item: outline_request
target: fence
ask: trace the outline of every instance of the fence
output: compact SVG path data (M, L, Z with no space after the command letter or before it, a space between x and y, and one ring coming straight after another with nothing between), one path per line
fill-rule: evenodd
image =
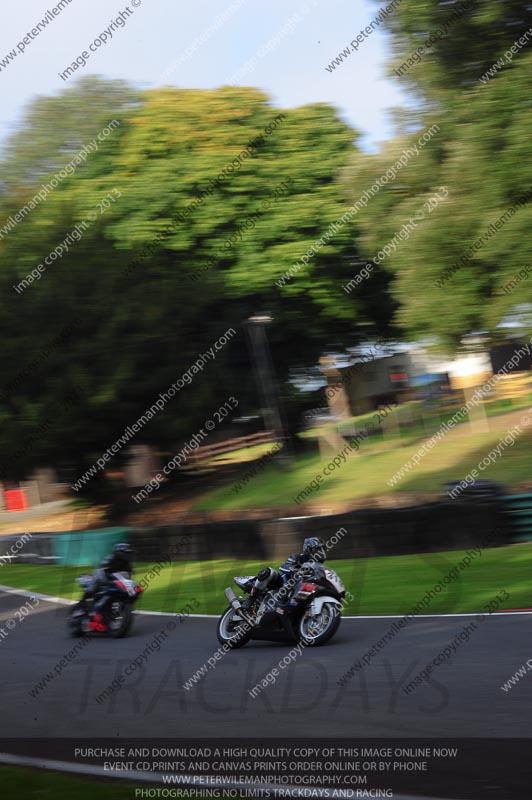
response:
M218 463L221 464L227 459L220 458L220 456L224 456L243 449L259 445L277 441L280 437L272 431L266 431L222 441L211 445L200 446L187 457L187 463L197 465L198 463L207 461L216 458Z
M319 536L327 541L341 526L347 530L330 555L335 559L361 558L466 549L480 546L488 534L496 528L502 532L495 544L507 544L532 531L532 495L516 495L510 500L516 507L519 502L527 504L508 510L509 498L482 499L467 501L444 501L405 508L381 509L366 509L343 514L322 516L209 522L133 529L121 528L52 534L34 534L18 553L13 561L86 565L97 564L117 541L130 540L136 562L203 560L241 558L275 563L300 550L304 537ZM5 553L18 537L0 537L0 547Z

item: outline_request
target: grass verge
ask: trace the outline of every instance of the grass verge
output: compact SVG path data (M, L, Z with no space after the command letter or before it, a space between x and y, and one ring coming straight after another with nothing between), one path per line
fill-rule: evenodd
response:
M296 459L290 464L270 463L237 493L232 490L235 480L225 482L220 486L198 498L192 509L199 511L230 511L254 508L281 508L288 507L313 509L402 492L415 493L441 493L444 482L463 479L473 468L477 468L484 457L503 440L508 431L519 424L524 415L514 410L511 414L497 416L490 432L472 434L469 424L463 423L447 434L420 459L417 466L411 465L400 474L402 469L436 429L412 432L405 438L376 436L368 438L361 443L358 451L354 451L337 466L327 467L336 453L324 458L317 455L305 455ZM532 428L528 422L512 446L500 448L500 455L488 466L480 467L479 476L511 486L530 480ZM315 486L305 492L314 479ZM315 484L318 474L322 483Z
M407 614L431 589L434 594L426 608L427 613L451 613L480 611L496 593L504 590L510 595L503 607L508 609L532 607L532 591L529 578L532 565L532 542L480 550L463 569L458 569L458 575L438 591L433 588L473 551L455 551L349 560L332 560L327 563L339 573L355 600L345 606L345 614ZM159 575L153 576L150 565L138 564L135 573L138 581L144 577L149 581L146 591L137 605L138 609L177 613L193 600L196 614L219 614L227 605L222 589L232 585L233 575L253 575L264 565L254 561L224 559L199 562L177 562L162 569ZM77 566L3 565L0 570L0 584L73 599L79 598L78 586L73 581L82 570Z
M20 800L73 800L92 800L96 796L101 800L131 800L134 796L134 784L126 784L119 781L109 782L83 777L75 777L46 770L1 766L0 771L0 784L2 788L2 795L7 800L13 798Z

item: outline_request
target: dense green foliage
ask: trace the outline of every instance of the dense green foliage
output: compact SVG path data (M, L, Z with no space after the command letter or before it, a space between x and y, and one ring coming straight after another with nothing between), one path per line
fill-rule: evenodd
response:
M532 25L532 9L518 0L403 0L383 23L392 37L391 75L434 33L440 31L420 59L398 77L412 97L410 108L397 113L397 136L373 156L359 151L356 133L325 103L285 110L274 108L261 91L228 86L212 91L165 89L140 92L120 82L86 78L56 97L37 99L4 151L0 187L0 283L2 291L0 373L0 472L5 479L18 479L39 463L70 466L73 478L88 466L230 327L238 333L175 400L136 436L136 443L149 442L170 451L192 435L229 395L237 395L242 416L260 409L244 322L255 312L272 316L269 335L273 360L290 413L297 417L300 402L286 378L314 365L319 355L356 344L372 333L434 338L457 349L464 334L481 329L501 338L500 321L532 299L532 245L529 238L530 201L521 199L532 187L529 128L532 114L532 55L524 43L507 59L504 54ZM428 129L434 131L417 153L283 285L280 278ZM16 224L13 217L93 139L98 145ZM349 295L341 287L395 237L394 250ZM437 191L446 194L422 220L419 212ZM414 218L409 235L398 241L398 232ZM38 268L61 245L64 255ZM71 235L78 225L86 226L79 241ZM112 123L114 130L100 139L98 134Z
M416 223L382 266L393 275L392 292L398 306L396 321L410 338L433 336L445 345L457 348L463 335L473 330L486 330L495 340L503 335L499 325L516 305L532 301L532 282L527 280L532 253L529 235L532 195L520 204L521 197L532 190L532 144L529 133L532 110L532 56L524 43L507 56L490 76L488 71L532 25L532 13L523 2L490 2L471 3L471 12L450 24L445 35L400 79L412 93L414 107L397 119L403 133L374 156L355 155L344 177L349 195L355 198L388 168L402 148L416 142L419 132L438 124L439 130L392 183L376 196L360 216L362 252L369 259L413 218ZM391 66L397 68L434 30L445 30L444 22L464 4L430 0L403 0L386 22L392 33L392 43L397 55ZM447 198L427 214L424 203L443 187ZM414 215L425 210L422 221Z
M283 382L291 366L313 364L323 346L352 341L365 308L336 293L335 280L344 261L356 255L352 230L344 228L297 277L297 291L281 291L275 281L346 208L336 173L347 163L356 134L325 104L280 113L258 90L225 88L216 91L158 90L135 97L121 85L112 87L92 81L82 82L61 99L40 100L29 112L26 128L8 148L5 161L6 182L0 201L2 218L12 218L61 167L113 120L119 121L84 161L28 212L0 242L0 279L5 300L0 326L4 346L0 354L2 421L0 437L4 478L18 477L38 462L70 464L74 470L90 464L226 331L233 327L237 334L174 401L137 435L136 443L149 442L169 449L192 435L229 395L238 395L240 414L253 412L258 406L243 322L256 311L272 315L271 340L274 364ZM62 257L46 262L47 255L63 245ZM53 346L66 328L67 343ZM22 161L26 165L17 184L15 176ZM81 238L67 236L81 225Z

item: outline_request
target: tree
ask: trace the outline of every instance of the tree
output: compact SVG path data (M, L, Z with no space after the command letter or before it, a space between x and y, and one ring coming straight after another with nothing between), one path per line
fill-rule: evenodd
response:
M139 99L125 87L117 87L117 112L106 106L104 116L120 119L120 125L75 173L67 178L0 240L0 272L4 296L10 299L0 315L0 333L11 343L0 352L4 389L0 398L4 425L0 434L4 477L17 478L39 463L69 462L79 472L91 465L132 423L230 327L238 332L210 364L136 438L167 450L191 436L229 395L239 395L241 413L257 404L249 363L244 363L242 322L256 311L271 313L275 320L270 336L276 370L284 382L292 366L312 362L324 346L355 344L360 321L373 322L369 304L346 297L338 287L349 260L358 257L355 225L345 225L285 288L275 282L348 207L338 177L353 150L355 134L327 105L280 111L260 91L227 87L214 91L164 89L142 93ZM1 208L7 217L35 190L29 176L43 178L45 169L57 169L62 140L77 143L84 139L88 114L76 115L73 93L64 102L72 112L58 119L48 150L37 154L17 185L14 176L21 161L39 145L61 100L42 101L27 115L33 127L11 143L5 163L6 185ZM75 320L79 320L62 347L48 344ZM89 94L99 103L106 87L91 84ZM45 259L66 242L68 248L50 264ZM76 228L84 228L78 240L67 240ZM81 86L78 102L88 102Z
M432 102L451 101L457 92L474 87L479 79L532 25L532 7L520 0L413 0L402 0L382 23L391 32L394 57L389 65L391 74L400 74L402 81L424 99ZM403 64L407 64L407 70L400 70ZM382 6L381 0L374 0L377 5Z
M391 277L396 304L396 322L407 337L436 339L443 347L457 349L464 334L479 329L486 330L495 341L506 334L500 326L515 304L532 300L532 284L521 278L518 295L506 287L532 260L529 236L532 176L528 130L530 126L531 57L523 48L490 76L484 73L532 21L531 12L520 3L475 3L471 13L454 24L451 33L427 51L417 68L408 70L405 79L417 94L418 105L402 118L402 133L377 155L366 158L357 154L344 174L346 189L353 198L386 169L393 156L416 140L422 130L437 124L439 131L393 182L373 199L360 219L361 231L360 246L365 257L370 258L414 219L409 231L382 265ZM436 29L460 4L403 0L388 20L398 61L408 55L432 29ZM446 197L430 211L424 204L441 188Z

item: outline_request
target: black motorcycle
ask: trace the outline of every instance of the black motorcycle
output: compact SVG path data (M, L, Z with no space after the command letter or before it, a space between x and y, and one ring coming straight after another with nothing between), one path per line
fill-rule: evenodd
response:
M100 610L106 629L106 633L113 638L120 638L126 635L132 623L132 606L143 591L142 587L134 580L121 573L113 573L107 582L93 594L94 576L87 574L82 575L76 579L84 591L84 597L68 610L67 625L72 636L78 637L88 632L88 624L94 604L97 599L106 598Z
M220 643L233 649L241 647L251 640L265 640L285 642L300 642L307 646L320 646L332 638L340 625L342 602L345 595L345 588L339 576L330 568L318 562L308 562L300 568L290 584L290 578L282 588L268 591L256 610L249 611L241 606L243 598L237 597L231 588L227 588L224 593L231 606L224 612L218 622L217 635ZM251 594L255 576L234 577L235 584L247 594Z

